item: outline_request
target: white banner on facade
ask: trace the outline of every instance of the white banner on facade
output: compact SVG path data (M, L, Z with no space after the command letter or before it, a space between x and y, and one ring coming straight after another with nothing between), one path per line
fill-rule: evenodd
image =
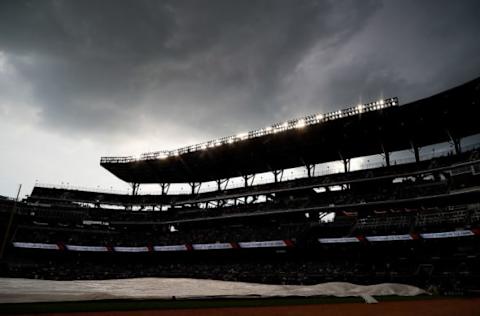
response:
M154 251L184 251L188 250L186 246L187 245L171 245L167 246L155 246L153 247Z
M36 243L22 242L13 242L13 246L17 248L39 249L58 250L60 249L57 244Z
M231 244L229 243L210 243L206 244L193 244L192 247L195 250L207 250L226 249L231 249L233 248Z
M331 243L346 243L359 242L359 239L356 237L342 237L340 238L320 238L317 240L321 243L326 243L324 244Z
M92 246L74 245L65 245L66 249L70 251L75 251L94 252L107 252L108 250L108 248L104 246Z
M85 225L98 225L109 226L109 222L98 221L90 220L83 220L82 224L83 223Z
M117 246L113 247L114 251L119 252L130 252L135 253L144 252L148 252L149 250L149 248L145 246L146 247L136 247L120 246Z
M434 233L426 233L420 234L421 237L425 239L447 238L462 237L472 236L475 234L470 230L459 230L455 231L442 232Z
M399 241L412 240L413 238L408 234L402 234L400 235L394 235L374 236L367 236L366 239L371 242L384 241Z
M242 248L264 248L281 247L285 247L288 245L282 240L271 240L273 241L269 241L249 242L242 242L238 243L241 249Z

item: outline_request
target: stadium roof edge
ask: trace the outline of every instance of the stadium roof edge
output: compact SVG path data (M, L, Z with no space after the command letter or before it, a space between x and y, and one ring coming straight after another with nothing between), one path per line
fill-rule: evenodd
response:
M202 182L283 169L311 164L351 158L390 151L412 148L412 144L419 147L480 133L480 127L473 118L480 101L480 77L467 83L423 99L418 100L399 107L397 98L386 99L330 113L311 115L306 117L272 125L266 128L187 147L175 151L147 153L136 159L132 157L101 157L101 165L124 181L134 183L183 183Z
M310 125L324 123L332 120L382 109L393 106L398 106L399 102L397 97L393 97L358 105L340 110L324 113L318 113L299 118L293 119L283 122L279 122L263 128L247 132L220 138L188 146L173 150L163 150L152 152L143 153L139 157L129 156L109 156L101 157L101 163L121 163L138 161L142 160L163 159L184 154L230 144L237 142L272 134L280 133L297 128L303 128Z

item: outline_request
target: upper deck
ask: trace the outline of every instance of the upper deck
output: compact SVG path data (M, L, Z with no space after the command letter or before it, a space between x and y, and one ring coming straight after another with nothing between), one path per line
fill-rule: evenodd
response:
M184 148L176 151L143 154L138 160L132 157L102 157L101 165L122 180L132 183L189 183L210 181L314 164L409 149L413 147L420 147L461 138L480 133L477 115L480 102L480 77L465 84L432 96L399 107L397 99L389 99L324 115L315 115L281 124L275 124L265 129Z

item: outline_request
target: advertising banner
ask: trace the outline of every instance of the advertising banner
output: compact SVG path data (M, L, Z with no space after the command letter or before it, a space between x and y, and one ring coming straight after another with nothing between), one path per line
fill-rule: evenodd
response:
M185 245L169 245L167 246L155 246L153 247L154 251L187 251L187 246Z
M366 239L371 242L386 241L399 241L412 240L412 236L408 234L402 234L400 235L394 235L374 236L367 236Z
M91 252L107 252L108 250L108 248L104 246L91 246L73 245L65 245L66 249L70 251L74 251Z
M420 234L421 237L425 239L449 238L473 236L475 234L470 230L459 230L455 231L442 232L434 233L426 233Z
M23 242L13 242L13 246L17 248L18 248L40 249L57 250L60 250L57 244L36 243Z
M146 247L134 247L120 246L116 246L112 248L114 249L113 250L117 252L129 252L134 253L145 252L149 252L149 248L145 246Z
M208 250L227 249L231 249L233 248L231 244L229 243L209 243L205 244L192 244L193 249L196 250Z
M339 238L320 238L317 240L321 243L327 244L332 243L346 243L359 242L359 239L356 237L343 237Z
M266 248L281 247L285 247L288 245L282 240L271 240L273 241L269 241L249 242L240 242L238 243L241 249L242 248Z

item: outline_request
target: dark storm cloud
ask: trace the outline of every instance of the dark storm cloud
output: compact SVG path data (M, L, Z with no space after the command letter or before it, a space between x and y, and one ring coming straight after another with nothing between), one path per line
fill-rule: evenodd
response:
M30 85L43 126L66 133L101 135L113 135L124 132L147 133L154 128L163 127L167 134L173 129L187 128L218 136L297 115L326 110L373 98L403 94L404 99L419 97L478 75L480 71L478 1L403 1L382 3L378 1L208 1L19 1L3 2L0 6L0 47L22 80Z
M397 96L404 103L436 93L480 76L480 21L477 17L480 13L480 2L476 1L384 1L382 7L370 19L367 26L352 37L341 48L325 49L307 58L302 64L300 74L290 81L294 83L287 95L292 104L296 100L302 101L306 112L319 103L325 109L333 110L352 103L373 100L380 97Z
M0 16L0 49L7 53L10 61L24 78L32 84L45 124L66 129L122 129L126 126L132 128L142 117L152 115L160 124L170 120L201 126L213 115L218 118L233 116L238 120L268 113L285 75L293 69L316 43L323 40L328 47L338 45L360 29L379 5L375 2L352 2L339 5L328 1L223 1L210 1L14 1L2 5Z

